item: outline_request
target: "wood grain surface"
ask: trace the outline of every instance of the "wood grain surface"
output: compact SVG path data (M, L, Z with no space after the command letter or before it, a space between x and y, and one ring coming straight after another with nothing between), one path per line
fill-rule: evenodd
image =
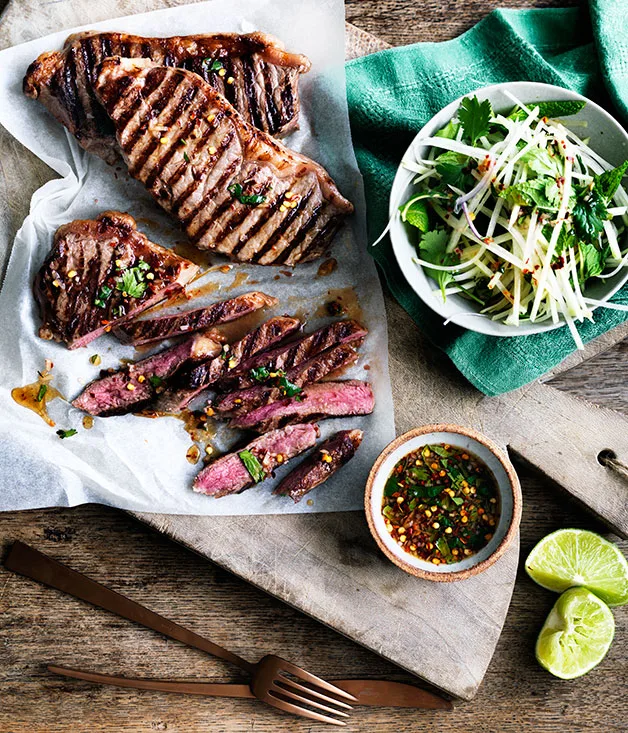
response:
M239 679L221 664L65 597L1 571L0 588L0 731L151 730L197 731L306 730L323 728L283 717L250 702L195 700L155 694L96 688L86 684L52 679L44 672L44 663L51 661L136 674ZM404 680L398 670L374 655L218 569L117 512L97 507L82 507L71 511L59 510L0 515L0 539L4 547L18 537L31 543L247 656L252 659L272 650L327 676L385 676ZM398 730L513 731L532 727L540 731L587 730L624 730L628 706L625 684L628 668L626 611L617 610L617 639L605 663L585 679L568 684L553 680L536 667L533 657L534 638L554 598L521 576L515 590L512 607L496 656L477 698L446 716L414 711L360 710L355 715L349 730ZM591 519L524 469L522 476L526 501L522 534L522 556L543 534L561 525L590 526ZM559 377L556 383L611 408L627 402L621 362L626 347L619 347ZM389 41L402 42L435 38L438 16L430 8L432 29L426 32L424 11L413 38L406 36L418 11L415 3L359 3L348 6L361 10L387 5ZM469 25L488 4L475 3L473 16L454 11L455 21ZM10 216L17 226L25 214L25 203L14 197ZM406 318L397 305L389 301L388 319L394 324ZM409 369L407 361L392 353L392 369Z

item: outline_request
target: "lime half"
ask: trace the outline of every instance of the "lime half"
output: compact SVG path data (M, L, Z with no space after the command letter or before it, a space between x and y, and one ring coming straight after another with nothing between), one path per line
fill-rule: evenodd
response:
M552 674L563 679L572 679L585 674L598 664L606 654L614 637L614 619L611 611L603 601L585 588L571 588L560 596L550 613L539 635L536 646L536 656L539 663Z
M547 536L536 545L529 555L525 563L526 570L530 577L541 586L556 592L561 592L573 586L586 587L611 606L618 606L628 602L628 562L619 549L613 544L594 532L576 529L561 529Z

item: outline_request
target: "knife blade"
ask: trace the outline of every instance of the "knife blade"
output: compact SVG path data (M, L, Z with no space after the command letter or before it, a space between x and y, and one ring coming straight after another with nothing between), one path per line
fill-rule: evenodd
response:
M48 665L48 670L55 674L96 683L128 688L143 689L186 694L243 698L255 698L248 685L244 684L162 680L158 679L130 678L68 668L56 665ZM452 703L436 694L409 684L382 680L332 680L334 684L356 697L359 705L451 710L453 707Z

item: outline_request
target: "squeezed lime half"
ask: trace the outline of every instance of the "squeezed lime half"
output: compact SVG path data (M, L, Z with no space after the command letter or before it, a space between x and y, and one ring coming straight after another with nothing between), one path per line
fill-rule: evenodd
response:
M605 656L613 640L615 626L612 612L600 598L585 588L571 588L560 596L547 618L536 642L536 658L541 665L552 674L562 679L572 679L583 675L597 665Z
M540 585L555 592L562 592L573 586L582 586L593 592L610 606L618 606L628 603L628 562L617 546L593 532L577 529L561 529L545 537L532 550L525 563L526 571L531 578Z

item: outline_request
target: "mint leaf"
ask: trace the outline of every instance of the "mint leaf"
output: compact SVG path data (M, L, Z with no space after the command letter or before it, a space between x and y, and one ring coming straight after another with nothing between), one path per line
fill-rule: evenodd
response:
M469 158L463 154L452 151L446 151L438 156L435 160L436 165L435 168L437 172L441 177L444 183L462 189L466 188L468 184L472 182L470 174L468 172Z
M603 229L603 222L609 218L604 197L598 187L594 185L592 188L588 186L575 186L576 198L572 213L572 221L576 235L581 242L588 244L594 244L599 247L599 239Z
M258 483L265 480L266 474L259 460L248 450L242 450L238 454L254 483Z
M554 179L543 177L512 185L498 192L498 195L503 199L507 200L511 207L516 205L523 206L534 206L543 209L555 211L558 207L560 202L560 196L558 188Z
M474 97L465 97L462 101L458 113L458 117L463 128L464 133L472 145L481 137L488 133L490 120L493 115L493 111L490 101L486 100L480 102L475 95Z
M446 247L449 240L449 234L443 230L433 230L424 234L419 246L419 255L424 261L442 266L450 266L459 263L459 256L455 253L450 253L446 252ZM453 280L453 275L451 272L426 268L426 274L437 282L440 288L443 299L445 299L445 289Z
M527 106L531 108L535 106L539 106L539 117L557 118L574 115L581 111L586 105L585 101L573 100L565 100L561 101L556 101L540 102L536 104L530 102Z
M409 223L412 226L417 228L424 233L429 230L429 219L427 207L421 198L416 197L400 207L402 221Z
M580 268L579 281L583 284L590 278L598 276L604 271L609 252L608 246L603 250L601 250L593 244L580 242L579 246L580 258Z
M594 178L594 185L602 195L609 204L621 183L623 177L627 174L628 168L628 161L624 161L621 165L611 170L606 171Z

